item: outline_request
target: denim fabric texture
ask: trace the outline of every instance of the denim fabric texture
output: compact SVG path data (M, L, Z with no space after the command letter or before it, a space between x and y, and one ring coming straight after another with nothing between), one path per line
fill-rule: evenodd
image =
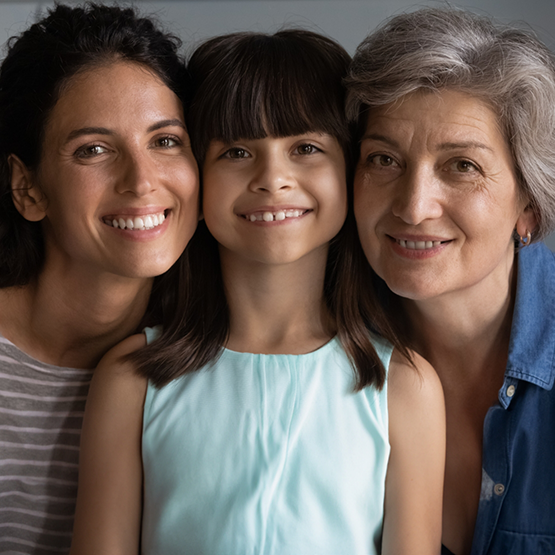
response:
M511 332L508 361L503 385L499 392L498 403L489 409L484 422L483 461L481 495L471 555L540 555L555 554L555 392L553 388L555 377L555 255L542 243L522 248L517 256L517 290Z

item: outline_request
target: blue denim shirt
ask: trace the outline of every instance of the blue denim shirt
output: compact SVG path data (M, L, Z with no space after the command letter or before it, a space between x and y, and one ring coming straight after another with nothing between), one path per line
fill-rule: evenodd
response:
M503 385L499 392L498 403L489 409L484 422L482 485L471 555L534 555L555 554L555 392L553 388L555 377L555 256L544 244L534 244L521 250L518 255L517 290L510 340L508 361Z

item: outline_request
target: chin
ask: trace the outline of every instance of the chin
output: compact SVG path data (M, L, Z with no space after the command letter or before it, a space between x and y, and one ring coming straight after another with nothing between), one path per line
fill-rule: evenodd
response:
M426 281L411 279L412 276L404 276L401 274L397 274L394 278L390 279L381 276L391 291L401 298L417 301L421 301L433 298L438 296L442 293L438 290L437 283L430 283Z

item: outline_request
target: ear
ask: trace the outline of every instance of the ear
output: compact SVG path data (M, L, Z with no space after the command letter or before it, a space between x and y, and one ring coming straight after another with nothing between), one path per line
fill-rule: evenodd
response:
M43 193L37 185L33 174L19 158L15 154L10 154L8 160L11 176L11 186L13 202L21 215L28 221L40 221L46 216L47 200Z
M530 204L524 208L516 222L516 231L518 235L525 238L528 232L533 233L537 226L537 220L536 215Z

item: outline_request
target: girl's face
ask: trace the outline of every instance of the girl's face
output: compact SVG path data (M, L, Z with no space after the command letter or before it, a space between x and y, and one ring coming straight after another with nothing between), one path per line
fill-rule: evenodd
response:
M438 94L415 93L392 105L372 110L361 145L361 154L355 178L355 212L360 238L368 260L375 270L397 294L415 300L423 300L466 291L489 292L506 289L514 256L513 231L516 227L520 234L535 227L535 219L518 192L511 152L498 124L496 114L482 101L459 92L446 90Z
M65 269L77 264L89 273L104 272L130 277L152 277L166 271L176 260L185 248L197 225L199 183L197 166L192 154L180 100L158 77L144 67L134 63L116 62L109 65L91 69L75 76L63 91L50 116L46 127L40 165L34 177L34 186L41 189L47 262L57 259Z
M203 169L203 214L209 230L220 244L220 248L243 260L265 264L288 264L316 252L327 252L328 243L340 230L345 220L347 208L346 170L343 152L337 140L328 134L307 133L302 135L279 138L274 137L252 140L240 140L231 144L213 140L209 147Z

